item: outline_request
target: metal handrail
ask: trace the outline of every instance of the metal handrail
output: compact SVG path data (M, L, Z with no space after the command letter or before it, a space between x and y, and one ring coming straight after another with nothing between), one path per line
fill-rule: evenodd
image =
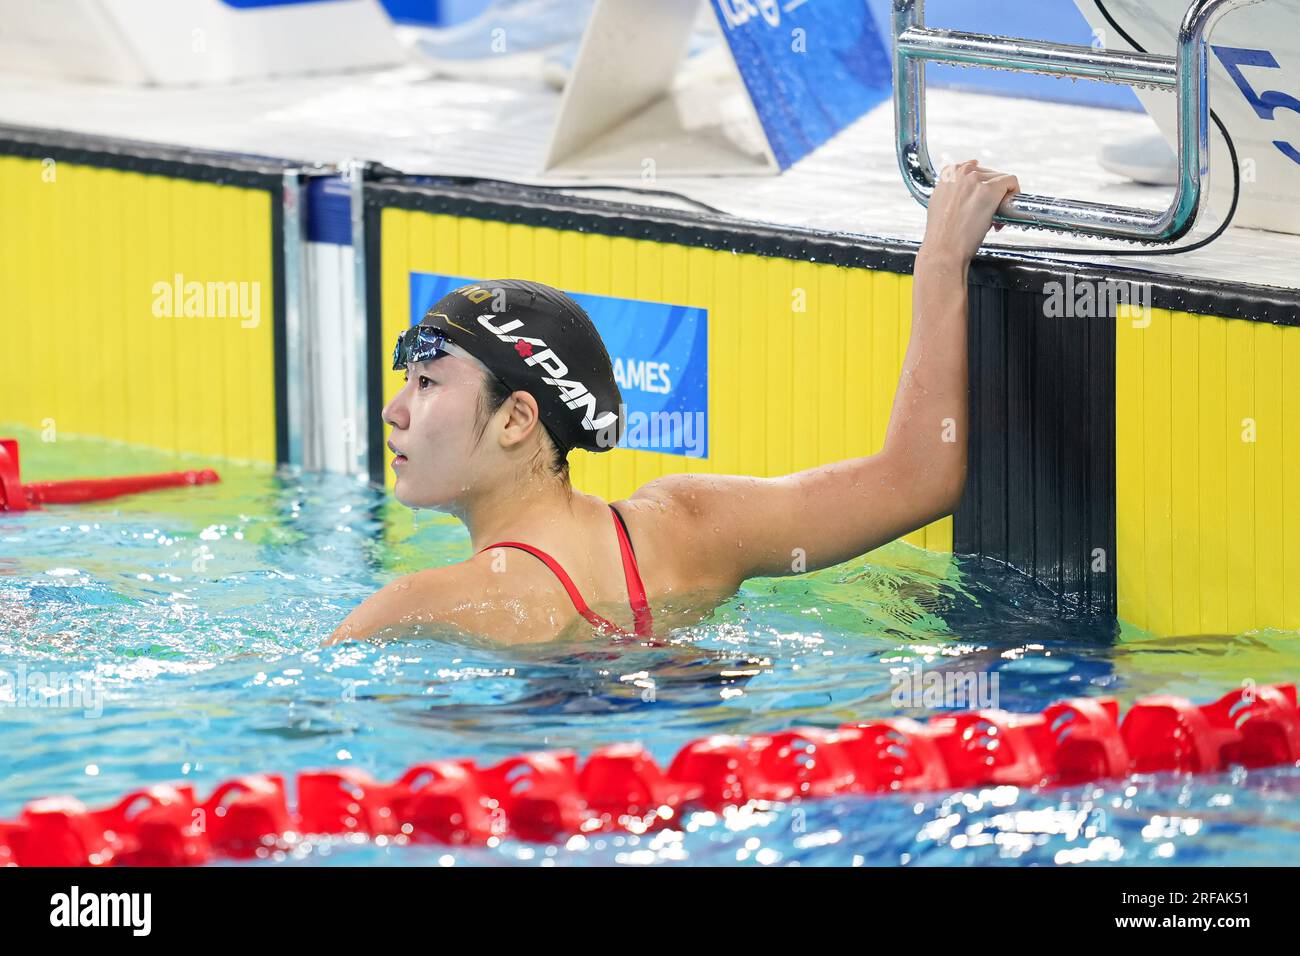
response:
M1077 234L1162 243L1174 242L1193 228L1209 189L1209 131L1206 36L1224 14L1261 0L1195 0L1183 16L1174 56L1098 50L1082 46L927 28L924 23L924 0L893 0L895 134L898 162L909 191L923 205L927 205L937 181L926 141L924 61L935 61L1095 80L1176 92L1178 181L1175 198L1165 211L1019 193L1008 199L993 221L1055 229Z

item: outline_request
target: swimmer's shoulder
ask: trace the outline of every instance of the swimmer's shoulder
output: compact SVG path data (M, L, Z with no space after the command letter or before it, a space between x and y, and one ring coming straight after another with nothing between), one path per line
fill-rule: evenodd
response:
M462 594L474 572L464 564L427 569L404 575L388 583L367 598L348 615L331 636L324 642L326 646L349 640L378 640L411 636L453 619L458 594Z
M402 576L385 585L352 611L325 644L329 645L348 640L380 640L419 637L460 636L486 636L499 643L508 634L511 641L538 639L530 633L539 616L553 618L566 609L549 605L554 603L546 592L547 577L537 575L529 562L502 562L500 556L486 551L459 563L427 569Z
M657 567L683 584L709 590L732 591L744 580L736 565L721 559L718 551L726 537L721 534L729 506L725 499L740 490L738 485L728 485L721 476L698 473L680 473L661 477L648 482L627 498L612 503L624 518L640 564Z

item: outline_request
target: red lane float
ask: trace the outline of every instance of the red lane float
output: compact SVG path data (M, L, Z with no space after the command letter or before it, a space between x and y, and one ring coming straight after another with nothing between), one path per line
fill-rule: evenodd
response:
M217 472L210 469L184 471L145 475L24 483L20 479L18 442L13 439L0 439L0 511L17 511L37 508L44 504L75 504L161 489L219 482Z
M996 785L1031 787L1066 785L1156 771L1211 772L1238 765L1250 768L1300 763L1300 715L1295 684L1243 687L1206 706L1168 695L1138 700L1121 721L1115 700L1084 698L1061 701L1034 715L988 710L933 717L924 723L901 717L845 724L835 730L804 728L750 737L716 736L689 742L663 771L640 744L620 743L597 749L581 764L573 750L524 753L483 769L470 760L440 760L417 765L389 784L355 768L300 772L296 781L297 805L291 808L283 776L252 773L223 782L201 803L190 786L157 785L128 794L109 808L93 811L69 796L31 801L16 821L0 821L0 865L192 865L217 857L246 858L309 834L362 836L447 844L482 844L500 836L540 842L601 831L647 832L693 809L716 811L755 800L784 802L840 795L938 791Z

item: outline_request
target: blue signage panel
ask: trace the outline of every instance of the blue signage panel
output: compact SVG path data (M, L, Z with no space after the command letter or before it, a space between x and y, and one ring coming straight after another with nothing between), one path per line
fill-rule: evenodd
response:
M708 389L707 310L703 308L564 291L587 311L607 348L627 412L627 430L618 447L703 458L708 456ZM412 271L410 275L411 325L417 324L433 304L459 286L483 281L466 277Z
M887 44L882 40L865 0L713 0L714 10L781 170L787 168L874 107L892 96L892 70Z
M238 9L251 9L317 2L323 2L323 0L220 0L226 5Z

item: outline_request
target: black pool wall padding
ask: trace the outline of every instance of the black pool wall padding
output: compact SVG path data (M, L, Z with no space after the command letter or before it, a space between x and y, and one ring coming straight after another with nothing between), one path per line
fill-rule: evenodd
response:
M971 429L967 486L954 518L953 551L1024 572L1054 591L1071 608L1112 615L1116 612L1115 544L1114 317L1074 318L1047 317L1044 294L971 283L968 345L970 360Z

